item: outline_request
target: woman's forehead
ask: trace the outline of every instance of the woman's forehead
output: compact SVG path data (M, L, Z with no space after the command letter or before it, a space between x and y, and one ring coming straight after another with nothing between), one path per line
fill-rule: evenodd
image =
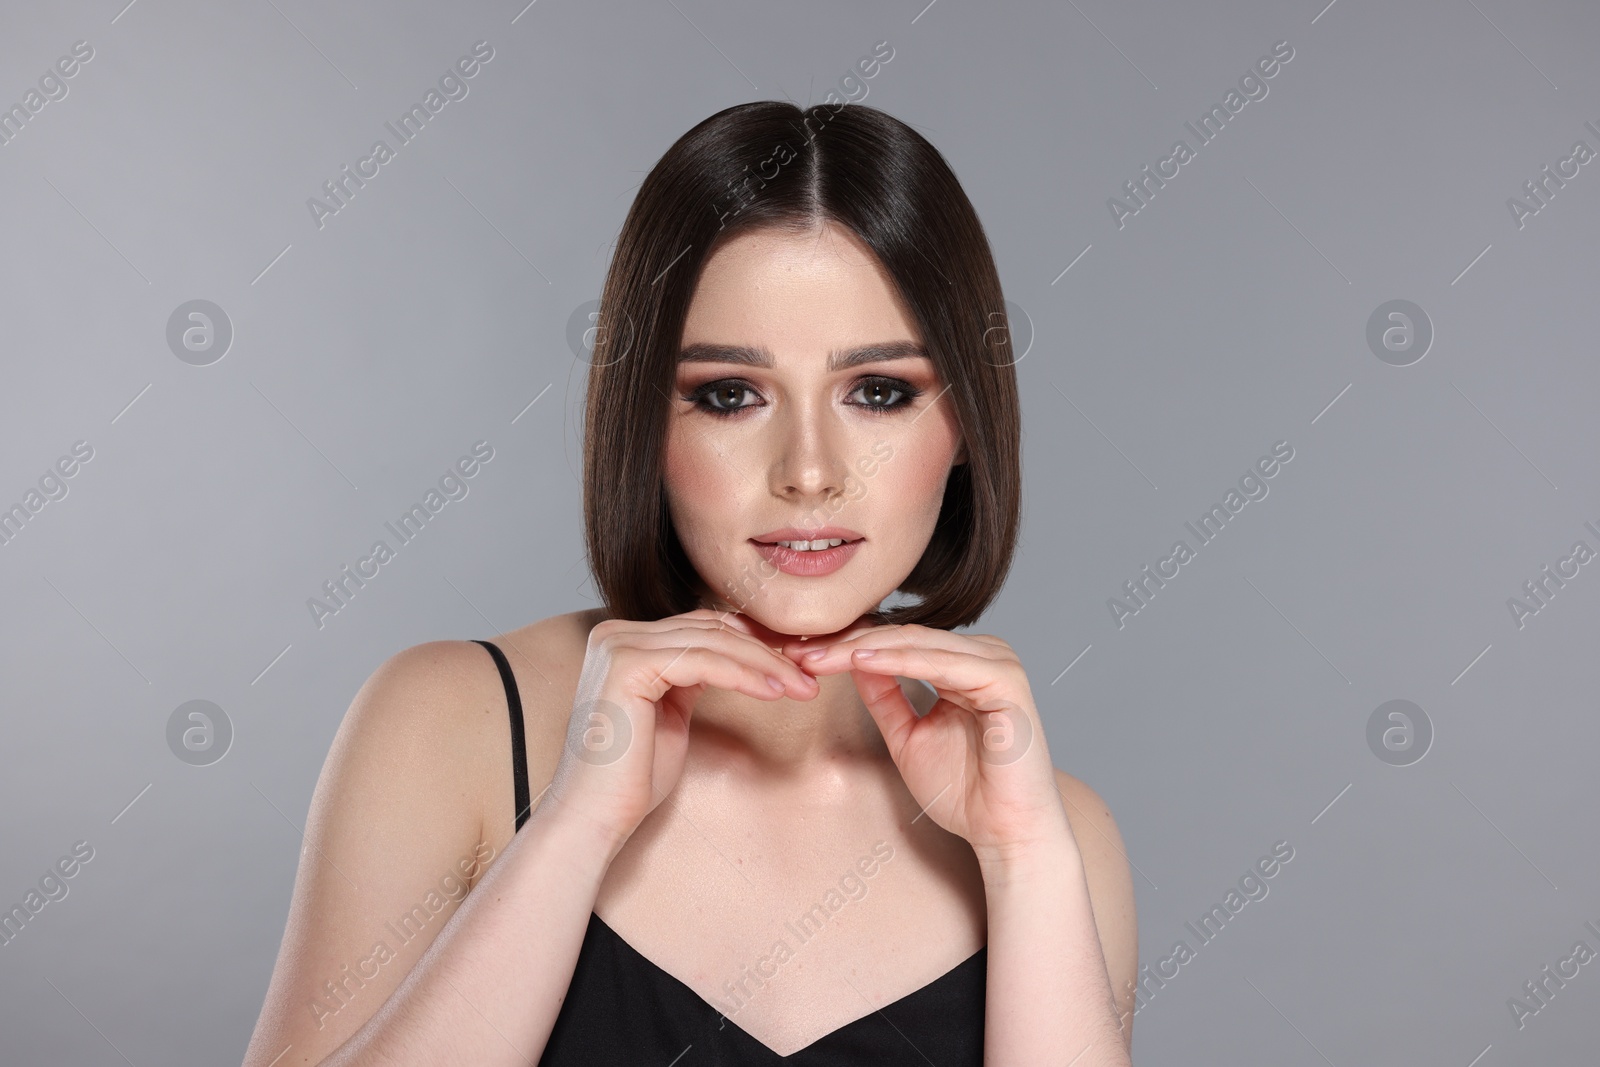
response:
M888 275L869 251L853 247L842 235L823 239L810 236L763 231L731 239L704 267L685 320L682 348L702 344L741 345L775 354L779 360L805 352L824 360L833 352L878 342L919 340L916 329Z

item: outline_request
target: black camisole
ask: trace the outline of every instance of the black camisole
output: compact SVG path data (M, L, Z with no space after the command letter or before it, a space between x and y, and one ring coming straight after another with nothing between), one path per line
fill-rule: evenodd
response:
M930 983L893 1002L841 1026L788 1056L781 1056L751 1036L693 990L639 953L592 911L567 992L538 1067L653 1064L663 1067L725 1067L780 1064L807 1067L893 1066L982 1067L986 975L986 946ZM504 653L492 642L474 639L491 653L506 689L511 730L516 828L520 830L531 808L522 708L514 677Z

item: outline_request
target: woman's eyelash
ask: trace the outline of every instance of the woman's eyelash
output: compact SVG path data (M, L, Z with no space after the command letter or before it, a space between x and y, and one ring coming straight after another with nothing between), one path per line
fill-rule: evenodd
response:
M888 404L867 404L859 405L880 413L889 412L909 406L918 397L922 395L922 390L902 380L888 377L871 377L859 381L851 391L852 395L863 388L878 387L900 394L900 399Z
M856 403L852 405L880 414L892 413L911 404L923 391L903 380L884 376L875 376L858 380L851 389L850 396L864 389L881 389L900 396L889 403ZM741 379L721 379L706 383L690 391L682 399L695 405L700 410L718 417L729 417L746 408L760 405L753 404L736 404L730 407L719 407L709 401L713 395L728 390L735 390L754 395L756 390L749 383Z

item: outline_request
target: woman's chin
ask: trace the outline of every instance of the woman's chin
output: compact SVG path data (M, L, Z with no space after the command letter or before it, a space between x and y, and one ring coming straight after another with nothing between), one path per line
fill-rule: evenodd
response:
M878 624L875 614L862 615L851 611L781 612L764 613L755 605L750 605L740 613L773 638L773 643L798 638L833 638L851 629Z
M702 591L701 605L713 610L737 612L775 645L790 639L834 637L852 629L882 623L875 608L863 615L854 605L793 605L780 603L774 598L756 597L740 606L723 597L710 595Z

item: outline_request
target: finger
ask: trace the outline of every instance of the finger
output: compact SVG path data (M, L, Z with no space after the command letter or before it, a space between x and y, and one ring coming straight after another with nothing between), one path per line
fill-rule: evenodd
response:
M783 684L785 693L807 700L818 691L819 685L814 676L753 635L733 627L706 624L702 626L690 626L678 631L644 635L640 638L640 647L662 648L699 646L710 647L775 677Z
M639 648L631 647L619 650L615 675L632 695L654 703L659 701L674 687L689 688L700 685L744 694L757 699L774 700L786 694L768 681L773 673L720 651L701 645L684 647Z
M923 647L885 647L854 650L845 665L827 668L807 667L815 674L836 673L851 669L881 675L895 675L927 681L943 693L961 694L978 709L986 703L1019 704L1020 690L1026 684L1025 676L998 661L962 651Z
M906 738L918 718L915 708L909 701L895 678L858 670L851 672L857 689L885 740L888 751L898 764L898 753L903 749Z
M630 631L659 631L687 625L733 627L750 632L750 620L735 609L700 608L656 620L627 621L625 625Z
M629 634L617 648L618 653L631 649L662 653L674 653L693 648L702 648L742 666L755 675L777 677L782 691L769 691L763 683L761 690L750 694L768 697L773 693L809 700L820 688L815 678L789 660L748 635L734 629L720 629L713 626L687 626L674 631ZM731 688L708 678L707 683L720 688Z
M780 649L784 642L793 639L791 635L773 630L754 617L744 612L730 612L720 617L719 621L749 635L770 648Z
M805 679L810 679L810 675L794 663L793 659L782 652L782 642L788 639L789 635L775 633L749 617L730 613L723 619L699 619L686 623L685 629L697 629L706 632L720 632L733 635L770 654L784 665L786 677L788 666L794 666Z
M752 616L740 611L708 609L698 609L694 612L672 618L683 621L686 625L705 626L735 630L748 635L771 650L780 651L784 643L794 639L790 634L774 631Z
M833 644L853 639L875 630L893 628L881 622L881 617L877 612L861 616L849 625L834 633L804 637L786 637L782 644L783 653L793 658L797 658L807 652Z
M735 633L747 637L756 644L783 658L780 651L781 643L789 635L774 635L770 637L761 632L761 628L750 619L737 613L716 611L712 609L697 609L696 611L660 620L627 624L627 628L616 628L611 632L615 635L634 633L658 635L694 631L719 631Z
M795 660L811 673L835 673L849 667L855 649L936 649L966 653L993 661L1012 657L1008 645L1003 653L996 645L978 641L971 636L919 625L893 625L873 628L853 636L797 655Z
M861 617L849 627L832 635L807 638L773 630L751 615L743 613L729 613L717 624L728 626L746 634L789 662L798 663L798 655L806 650L817 647L831 641L865 632L877 624L875 614Z

